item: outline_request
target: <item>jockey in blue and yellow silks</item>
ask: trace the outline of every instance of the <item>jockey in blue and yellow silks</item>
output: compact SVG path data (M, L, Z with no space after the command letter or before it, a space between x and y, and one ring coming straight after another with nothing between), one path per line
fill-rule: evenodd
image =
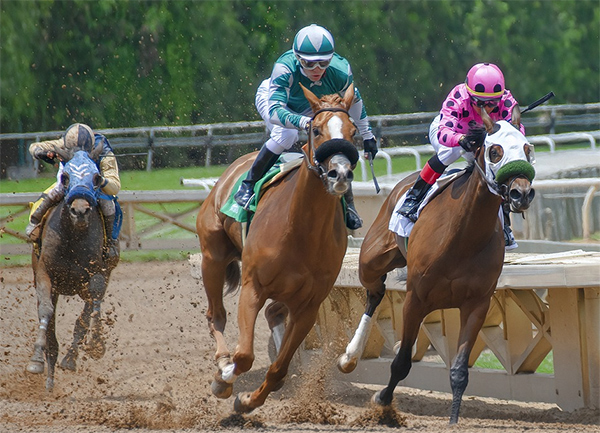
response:
M101 195L98 199L104 222L108 257L112 259L119 256L119 244L117 239L113 239L113 229L116 211L114 197L119 191L121 186L117 161L109 142L102 134L94 133L88 125L77 123L70 126L63 137L58 139L32 143L29 148L30 154L35 158L52 164L57 156L56 149L63 149L80 148L89 152L102 142L103 148L99 158L98 167L103 178L100 189L107 199ZM59 166L56 183L43 193L32 209L29 224L26 229L26 233L33 242L38 241L40 234L40 224L47 211L62 200L65 194L64 187L61 183L61 177L63 166L62 161Z
M255 103L259 113L264 120L270 132L270 138L264 144L234 198L241 207L246 207L253 195L253 188L255 184L277 160L280 154L291 147L298 139L298 131L308 129L313 114L310 105L303 93L300 84L311 90L318 97L335 93L342 94L354 80L349 61L334 52L334 40L329 31L319 25L313 24L300 30L295 37L292 49L281 55L275 63L270 77L261 83L256 94ZM349 112L363 138L364 152L373 158L377 152L377 147L359 91L355 88L355 97ZM349 229L359 229L363 223L355 210L351 188L345 196L347 207L346 221Z

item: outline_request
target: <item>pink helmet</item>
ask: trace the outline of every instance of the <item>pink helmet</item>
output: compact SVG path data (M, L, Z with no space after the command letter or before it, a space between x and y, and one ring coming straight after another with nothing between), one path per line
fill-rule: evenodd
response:
M505 81L502 71L495 65L491 63L480 63L475 65L468 71L465 83L468 93L474 98L482 100L497 99L501 97L505 90Z

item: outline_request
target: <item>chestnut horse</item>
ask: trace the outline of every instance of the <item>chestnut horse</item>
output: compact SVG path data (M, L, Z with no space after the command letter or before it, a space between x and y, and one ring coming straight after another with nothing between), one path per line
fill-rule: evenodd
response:
M216 343L215 359L218 369L212 384L212 393L220 398L227 398L232 394L234 380L241 374L250 370L254 360L254 329L257 315L268 299L274 300L266 310L270 326L288 316L283 339L277 339L278 355L267 371L264 382L254 392L239 393L233 408L238 412L249 412L263 404L269 394L283 385L293 355L315 323L319 307L331 290L341 268L347 245L347 234L341 197L350 187L359 153L352 142L356 129L347 112L355 96L352 84L341 98L338 94L324 96L320 99L304 86L303 91L314 113L308 134L310 138L303 148L305 154L301 166L263 192L243 244L241 224L220 211L230 196L237 180L251 165L256 153L243 156L234 162L220 178L199 211L196 224L202 253L202 277L208 300L207 318L210 332ZM224 336L227 315L223 305L223 288L226 283L229 292L237 288L240 280L239 260L242 264L241 283L238 312L239 339L233 357L228 349Z
M453 397L450 420L451 425L458 421L461 400L468 382L468 366L469 356L486 316L503 264L505 250L502 226L499 216L499 209L503 202L508 203L513 212L522 212L527 209L534 194L531 183L535 173L531 164L532 147L518 129L503 120L494 125L488 117L485 121L488 132L485 143L476 153L474 162L464 174L442 190L422 211L410 234L408 241L388 228L397 202L415 181L416 173L398 183L382 206L362 245L359 258L359 276L361 283L367 290L367 306L355 335L338 361L338 368L346 374L354 369L369 333L371 317L384 295L386 274L396 268L407 266L406 298L403 308L403 326L400 347L392 363L388 386L374 395L373 402L384 406L391 404L395 386L408 375L411 367L412 346L416 341L422 320L433 310L455 308L460 310L460 330L457 353L450 368L450 379Z
M85 301L84 308L74 327L73 341L60 365L64 369L75 371L79 347L90 330L87 345L83 347L94 360L102 357L106 349L101 333L100 315L101 305L111 273L118 261L105 263L102 251L104 243L104 226L97 201L97 195L102 179L95 161L102 151L101 143L89 153L79 149L64 150L60 149L54 150L65 163L60 183L66 188L65 197L60 203L49 211L43 223L40 245L34 245L32 256L32 265L37 296L39 325L33 355L27 367L28 373L43 374L45 358L47 362L46 390L51 391L54 385L54 375L59 346L55 333L56 307L59 295L71 296L78 295Z

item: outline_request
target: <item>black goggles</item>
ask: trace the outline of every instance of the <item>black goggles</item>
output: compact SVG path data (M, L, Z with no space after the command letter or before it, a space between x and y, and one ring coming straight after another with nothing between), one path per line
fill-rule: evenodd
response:
M471 101L472 99L473 103L479 107L497 107L500 101L500 99L494 99L486 100L471 96Z
M303 69L310 70L312 70L318 67L322 69L326 69L329 65L331 60L309 61L299 58L300 63Z

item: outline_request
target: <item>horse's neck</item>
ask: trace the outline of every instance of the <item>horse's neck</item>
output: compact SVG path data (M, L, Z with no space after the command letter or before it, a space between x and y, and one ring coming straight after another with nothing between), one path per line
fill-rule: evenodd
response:
M302 214L308 214L307 210L313 210L314 214L319 216L310 221L310 218L290 218L295 224L307 225L315 229L317 224L322 223L330 226L332 220L340 205L340 199L328 193L321 179L308 169L305 163L298 168L297 181L290 198L291 206L291 215Z
M490 191L487 184L478 171L474 169L466 183L466 190L463 199L463 204L460 213L462 214L461 225L471 231L474 226L483 229L487 228L491 230L497 225L499 207L501 203L501 198ZM486 230L480 230L481 233Z

